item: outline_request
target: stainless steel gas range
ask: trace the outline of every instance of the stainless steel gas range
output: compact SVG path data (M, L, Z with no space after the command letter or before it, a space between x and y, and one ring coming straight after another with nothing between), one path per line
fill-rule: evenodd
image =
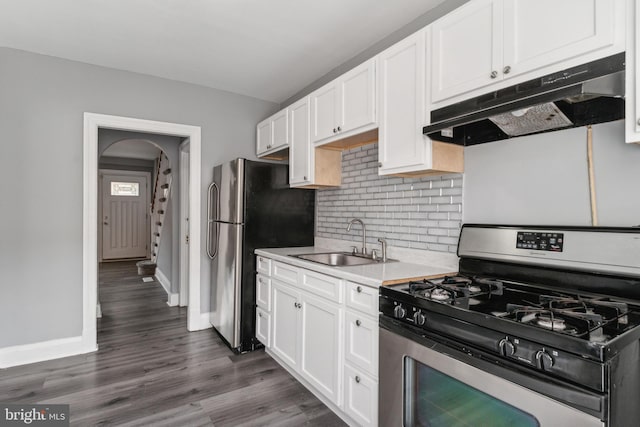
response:
M380 288L380 367L379 420L381 426L640 426L640 249L640 228L498 226L463 225L458 248L459 272L457 276L387 286Z

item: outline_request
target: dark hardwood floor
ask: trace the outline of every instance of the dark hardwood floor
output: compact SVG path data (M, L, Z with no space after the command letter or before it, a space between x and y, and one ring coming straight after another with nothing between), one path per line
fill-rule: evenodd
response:
M99 293L103 316L98 322L99 350L94 353L12 368L0 371L0 403L70 403L71 425L184 426L340 426L344 423L266 354L260 351L239 355L233 354L212 330L187 333L186 328L186 308L166 306L166 294L158 282L143 283L133 262L104 263L100 266Z

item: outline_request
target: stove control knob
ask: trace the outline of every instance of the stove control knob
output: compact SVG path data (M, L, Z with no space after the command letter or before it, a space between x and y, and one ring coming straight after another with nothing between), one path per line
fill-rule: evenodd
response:
M543 370L547 370L554 365L554 361L551 355L544 349L537 351L535 356L537 368Z
M401 319L405 317L406 313L406 309L401 305L397 305L394 309L394 316L399 319Z
M422 310L419 310L413 314L413 319L416 325L420 326L424 325L426 321L426 316L420 311Z
M511 342L507 336L499 341L499 346L500 354L503 356L512 356L515 354L516 348L513 342Z

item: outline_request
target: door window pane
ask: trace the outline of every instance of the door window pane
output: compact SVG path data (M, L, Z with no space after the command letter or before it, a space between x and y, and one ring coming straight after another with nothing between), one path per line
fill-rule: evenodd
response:
M538 427L539 423L533 416L513 406L491 396L408 357L405 357L404 375L405 397L404 426L453 427L477 427L481 426L492 427Z
M111 196L139 196L139 183L135 182L117 182L113 181L115 182L111 182Z

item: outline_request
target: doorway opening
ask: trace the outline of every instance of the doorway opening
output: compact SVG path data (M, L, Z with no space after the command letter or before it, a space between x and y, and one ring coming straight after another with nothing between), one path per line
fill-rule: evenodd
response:
M84 135L83 176L84 186L83 215L83 346L88 351L97 349L97 321L96 317L99 249L99 220L102 220L102 212L99 212L99 199L100 193L98 188L99 166L99 134L101 130L135 132L176 137L188 141L190 155L188 159L188 185L186 189L188 197L178 199L176 203L185 200L188 206L176 210L190 212L189 219L190 227L189 244L186 250L188 256L179 256L179 248L172 258L178 266L181 260L186 259L188 264L181 269L187 271L187 328L190 332L210 327L207 313L201 313L200 304L200 202L201 178L200 173L201 131L199 127L193 126L89 113L84 114ZM123 185L120 190L135 192L134 185ZM116 182L131 184L134 182L121 180ZM178 165L177 155L174 164ZM171 247L181 247L176 244Z

